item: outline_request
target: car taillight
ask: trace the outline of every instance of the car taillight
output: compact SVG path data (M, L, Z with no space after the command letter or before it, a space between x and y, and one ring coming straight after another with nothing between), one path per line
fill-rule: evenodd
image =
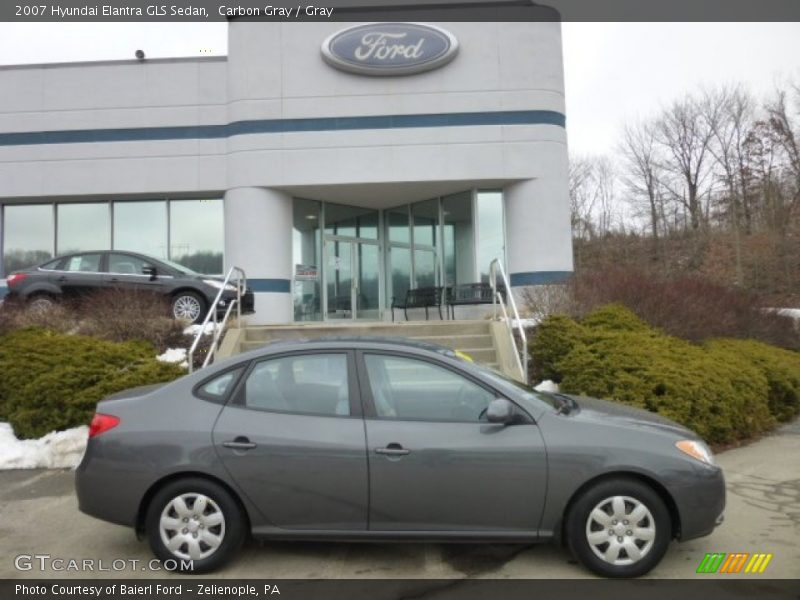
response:
M119 424L120 420L118 417L99 413L96 413L93 418L90 424L88 437L91 438L101 434L115 427Z
M26 274L18 273L9 275L6 281L9 288L21 282L29 276Z

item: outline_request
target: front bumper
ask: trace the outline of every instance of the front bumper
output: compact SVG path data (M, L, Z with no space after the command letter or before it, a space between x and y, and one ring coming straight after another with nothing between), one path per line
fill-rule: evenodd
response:
M670 486L673 498L677 507L680 519L680 530L678 536L678 540L685 541L709 535L715 528L723 522L726 499L725 481L722 469L718 467L710 467L699 465L694 467L694 476L684 478L676 485Z
M254 305L254 295L252 291L248 289L241 297L242 304L241 309L242 314L252 314L255 312ZM229 305L236 297L233 293L229 296L224 296L220 301L218 305L218 315L221 316L226 312Z

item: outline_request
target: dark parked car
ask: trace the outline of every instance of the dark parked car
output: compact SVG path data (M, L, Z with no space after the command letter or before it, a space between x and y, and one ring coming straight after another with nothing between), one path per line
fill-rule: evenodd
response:
M658 564L672 539L686 540L709 534L721 521L726 497L723 475L705 444L692 432L656 414L594 399L536 392L438 346L409 341L355 338L280 342L224 361L168 384L128 390L100 402L90 428L88 447L75 477L80 510L95 517L131 527L146 535L156 556L197 572L212 570L233 555L247 534L268 539L491 541L524 543L565 540L582 564L605 576L640 576Z
M199 274L179 264L136 253L120 251L92 251L60 256L40 265L10 274L7 279L8 299L19 298L35 308L46 308L58 300L78 297L99 289L112 288L142 292L152 292L169 298L172 316L195 323L203 320L224 282L222 278ZM236 286L228 283L223 294L220 310L224 310L230 301L237 297ZM242 309L244 313L253 312L253 293L247 289L242 300Z

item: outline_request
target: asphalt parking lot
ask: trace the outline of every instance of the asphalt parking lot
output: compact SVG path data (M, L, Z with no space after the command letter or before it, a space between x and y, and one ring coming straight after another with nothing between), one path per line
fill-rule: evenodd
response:
M0 471L0 578L87 577L164 577L164 571L141 570L152 557L146 543L137 541L131 530L92 519L79 512L73 490L73 474L69 471ZM593 576L573 561L567 552L553 545L393 544L314 543L286 542L261 544L249 542L234 562L211 577L272 578L583 578ZM729 552L770 553L774 555L763 577L778 578L800 578L800 419L749 445L719 454L718 459L727 474L728 500L725 523L710 536L681 544L673 543L661 564L648 576L658 578L713 577L695 573L706 552ZM50 566L42 572L34 560L30 570L17 570L14 559L20 555L48 555L52 558L103 560L107 567L115 558L127 561L125 569L100 572L56 571ZM723 577L755 577L743 574Z

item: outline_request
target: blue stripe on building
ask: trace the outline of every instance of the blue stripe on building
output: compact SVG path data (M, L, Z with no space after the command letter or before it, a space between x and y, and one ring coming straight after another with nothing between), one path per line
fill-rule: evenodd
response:
M553 125L565 128L565 115L560 112L545 110L513 111L371 116L310 118L296 119L270 119L241 121L223 125L207 125L135 128L71 130L0 133L0 146L141 141L154 141L192 139L220 139L239 135L273 133L313 132L466 126L499 125Z
M248 278L247 280L248 288L255 292L288 293L291 291L291 282L287 279L258 279Z
M4 298L7 294L8 293L8 289L5 283L6 282L0 282L0 299Z
M570 271L538 271L536 272L529 272L511 273L510 278L510 283L512 287L531 285L540 285L564 283L574 274Z

